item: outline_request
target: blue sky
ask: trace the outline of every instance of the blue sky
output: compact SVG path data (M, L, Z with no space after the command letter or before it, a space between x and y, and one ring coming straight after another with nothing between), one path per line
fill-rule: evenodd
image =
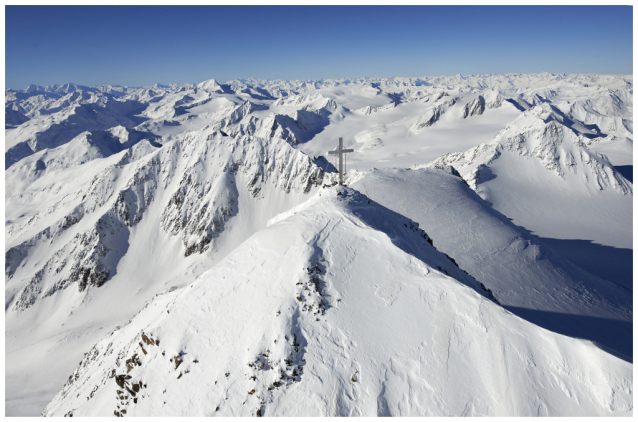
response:
M8 88L21 89L32 83L43 85L71 82L87 85L113 84L135 86L169 83L198 82L212 78L222 81L250 77L269 79L312 79L369 76L425 76L461 74L558 72L563 73L633 73L632 7L628 6L512 6L397 6L354 6L350 7L268 6L5 6L5 83Z

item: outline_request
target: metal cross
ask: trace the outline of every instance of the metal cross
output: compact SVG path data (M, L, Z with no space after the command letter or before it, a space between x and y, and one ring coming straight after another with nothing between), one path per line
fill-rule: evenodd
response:
M343 185L343 155L346 153L355 151L352 149L343 149L343 138L339 137L339 145L338 149L333 151L329 151L328 153L333 155L338 154L339 154L339 185Z

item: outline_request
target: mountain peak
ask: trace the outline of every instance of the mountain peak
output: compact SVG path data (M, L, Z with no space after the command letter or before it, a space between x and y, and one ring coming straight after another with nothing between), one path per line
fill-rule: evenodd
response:
M434 414L459 414L468 401L475 403L471 414L499 412L531 414L539 409L529 396L544 403L542 414L572 414L580 412L624 415L631 411L631 396L622 387L625 373L631 364L611 357L592 344L548 332L518 318L442 272L455 266L441 254L442 263L417 225L372 202L351 188L323 188L307 203L275 219L193 283L157 297L129 323L98 342L84 358L61 391L47 406L42 415L104 416L113 415L249 416L304 415L399 415L410 413L403 406L406 392L418 395L418 406ZM579 400L565 404L563 390L578 391ZM423 248L432 264L418 260L416 248ZM594 381L585 385L572 376L574 372ZM556 365L570 369L557 375L547 369ZM603 360L606 374L588 363ZM501 402L501 394L508 394L517 407ZM498 386L486 374L500 374ZM601 384L611 393L600 396ZM520 383L520 373L526 373L526 382ZM427 383L417 381L427 374ZM610 410L610 399L618 405Z
M208 92L215 93L223 92L223 90L219 83L214 79L211 79L201 82L196 85L197 88Z

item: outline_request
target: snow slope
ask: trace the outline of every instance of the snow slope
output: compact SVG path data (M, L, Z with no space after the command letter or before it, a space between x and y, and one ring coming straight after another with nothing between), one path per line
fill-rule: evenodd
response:
M498 211L512 219L514 223L543 238L557 253L599 276L632 290L632 251L633 241L631 229L633 220L633 185L610 162L607 157L596 152L588 145L597 145L596 138L592 141L564 126L551 108L545 104L533 107L503 129L493 140L462 153L450 153L434 161L433 165L453 165L476 191Z
M588 339L628 360L632 361L632 290L590 274L558 256L539 239L516 225L492 208L467 186L463 179L443 169L429 169L417 170L387 169L370 171L352 186L388 208L415 221L432 237L435 247L453 258L462 268L492 291L496 299L512 312L545 328L574 337Z
M324 189L309 201L272 221L272 225L254 235L225 259L183 289L157 297L128 324L101 340L85 357L62 390L44 410L44 416L64 415L279 416L526 415L630 415L632 408L631 365L605 353L589 342L554 334L522 320L435 268L445 262L418 232L407 226L410 221L384 208L349 188Z

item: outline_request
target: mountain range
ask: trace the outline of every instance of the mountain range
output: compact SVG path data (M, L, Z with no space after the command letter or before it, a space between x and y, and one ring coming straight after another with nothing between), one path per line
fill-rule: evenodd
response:
M565 416L632 415L633 249L633 78L625 75L569 75L545 73L411 78L363 78L308 81L236 80L142 87L59 85L5 91L5 407L7 415L86 416L427 416ZM334 150L340 136L353 152L346 157L345 186L338 186Z

